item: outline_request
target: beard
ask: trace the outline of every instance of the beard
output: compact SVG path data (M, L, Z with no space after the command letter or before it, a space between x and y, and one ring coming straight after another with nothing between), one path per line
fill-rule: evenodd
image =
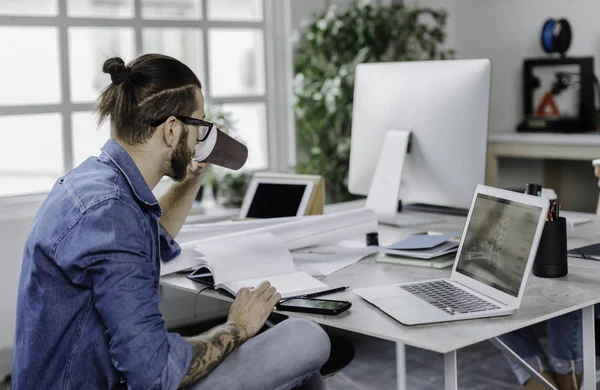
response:
M187 144L188 132L186 131L180 138L175 150L171 156L169 160L170 172L167 176L171 177L174 181L179 182L183 181L187 174L187 168L193 156L194 150L190 150Z

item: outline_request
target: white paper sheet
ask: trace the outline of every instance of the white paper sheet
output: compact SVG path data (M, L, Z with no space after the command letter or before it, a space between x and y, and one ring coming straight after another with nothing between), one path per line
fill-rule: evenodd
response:
M241 281L222 283L222 285L227 287L234 296L242 287L256 287L264 281L270 282L282 296L282 298L287 298L319 291L327 290L329 287L323 283L303 272L293 272L293 273L268 277L263 277Z
M292 252L292 256L296 270L305 272L312 276L327 276L337 271L355 263L370 255L374 254L378 252L378 247L367 247L361 244L354 242L342 242L337 245L333 245L319 246L301 249Z

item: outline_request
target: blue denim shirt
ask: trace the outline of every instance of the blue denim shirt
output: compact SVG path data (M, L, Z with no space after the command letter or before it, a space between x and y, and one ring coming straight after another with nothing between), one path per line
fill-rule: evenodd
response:
M122 386L125 380L129 389L176 389L186 373L192 357L192 345L178 335L168 333L159 306L159 291L160 259L167 261L179 254L181 248L160 228L161 207L128 153L116 141L108 140L99 157L92 157L57 181L36 216L24 250L18 297L12 385L14 389L110 389Z

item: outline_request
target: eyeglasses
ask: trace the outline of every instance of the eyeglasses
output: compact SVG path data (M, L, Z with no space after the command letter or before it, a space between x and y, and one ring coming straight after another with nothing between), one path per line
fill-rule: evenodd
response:
M175 118L188 125L197 126L197 143L204 142L208 137L214 125L212 122L207 121L200 119L185 116L181 116L175 115ZM150 126L157 127L163 123L169 118L165 118L154 122Z

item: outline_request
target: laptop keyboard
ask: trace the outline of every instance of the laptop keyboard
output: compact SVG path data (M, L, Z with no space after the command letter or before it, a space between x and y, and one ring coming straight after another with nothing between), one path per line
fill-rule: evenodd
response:
M403 286L399 286L405 290L451 315L471 313L497 309L501 308L445 281L433 281Z

